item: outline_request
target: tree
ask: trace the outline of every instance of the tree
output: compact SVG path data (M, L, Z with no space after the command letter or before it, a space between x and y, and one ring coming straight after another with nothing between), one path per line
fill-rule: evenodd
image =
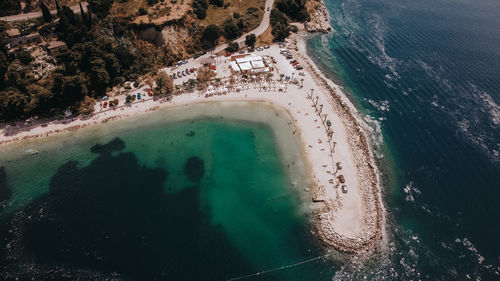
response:
M202 35L201 42L203 47L208 49L209 48L215 47L220 36L221 32L218 26L214 25L216 24L212 24L208 26L207 26L203 32Z
M0 92L0 113L2 118L6 120L10 120L18 118L24 116L24 109L29 100L27 96L22 93L17 89L12 87Z
M290 30L288 20L284 14L279 11L275 9L273 9L272 11L271 9L270 19L270 23L272 27L271 33L277 41L281 41L288 37L290 33Z
M114 0L88 0L88 8L96 15L100 18L104 18L109 15L109 11L112 5Z
M157 88L160 92L162 94L168 95L172 93L174 89L173 79L168 76L164 71L160 71L156 78L156 82Z
M235 42L229 42L228 45L225 50L228 52L234 52L238 51L239 47L239 44Z
M224 22L223 27L225 33L225 37L228 39L232 39L236 38L241 35L241 31L239 27L234 23L232 18L230 18Z
M79 2L80 11L82 20L83 23L88 24L88 17L85 16L85 13L83 8L81 2Z
M61 17L62 13L61 15L61 8L58 2L58 0L55 0L56 5L57 15L59 17Z
M224 5L224 0L210 0L210 4L211 4L218 7L223 7Z
M215 76L215 73L211 72L209 68L204 66L205 67L200 67L197 72L197 81L202 84L206 83L209 80L214 76Z
M40 5L42 12L43 18L46 23L51 23L52 21L52 16L49 9L45 4L44 2L40 0Z
M306 6L305 7L306 1L307 0L277 0L276 4L276 8L280 11L287 15L291 20L296 21L306 21L309 17Z
M253 34L248 34L245 38L245 45L251 47L253 47L255 45L256 39L256 35L252 33Z
M77 111L82 114L90 114L94 112L94 107L96 103L95 99L85 96L82 101L81 100L77 106Z
M193 11L197 16L198 19L202 20L206 18L206 9L208 8L208 4L207 0L193 0L192 4L193 10Z

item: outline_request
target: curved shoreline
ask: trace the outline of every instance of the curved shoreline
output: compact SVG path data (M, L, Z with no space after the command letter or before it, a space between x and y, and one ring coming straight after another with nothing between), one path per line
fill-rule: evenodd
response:
M324 208L312 210L317 218L314 226L318 235L324 243L344 252L362 252L371 249L381 237L383 219L378 174L367 138L361 127L361 121L356 116L356 109L334 83L325 78L305 53L303 37L299 37L300 53L297 48L297 57L307 69L306 88L298 85L276 80L272 82L285 87L284 91L275 89L265 89L257 82L250 87L241 91L230 91L225 95L206 97L203 92L195 92L174 96L171 102L156 102L149 98L136 103L111 110L98 111L90 117L83 117L69 123L54 122L45 127L35 127L12 136L0 136L0 145L12 142L47 136L53 134L69 133L80 128L149 112L159 109L205 102L230 100L251 101L260 100L285 108L295 120L288 124L297 129L305 152L306 160L311 169L311 187L327 194ZM328 137L324 127L315 118L326 122L326 116L319 116L322 111L314 111L312 93L309 97L305 88L318 89L318 96L323 103L327 100L323 113L329 112L333 122L332 127L335 134L334 149L330 151L332 139ZM346 175L351 192L344 194L339 192L339 186L328 180L337 176L333 173L335 166L334 161L341 160L345 165L342 173ZM272 54L279 53L279 49L275 46L269 50ZM344 224L346 217L352 218L352 222ZM284 61L282 66L290 67L288 62ZM335 149L335 142L339 142L339 148ZM286 93L290 87L292 88L290 93ZM342 217L336 221L336 215ZM348 206L342 207L345 202Z
M330 103L341 118L347 131L348 142L355 159L356 165L358 169L366 211L364 219L367 232L362 232L364 235L355 239L343 236L330 227L329 223L334 211L327 207L328 211L317 216L318 221L315 227L318 234L325 243L345 252L361 252L369 250L374 247L377 242L381 240L383 225L383 212L379 174L367 136L361 126L362 122L357 116L357 110L341 90L339 86L327 79L307 54L305 45L306 35L300 34L296 40L297 48L295 55L300 57L307 63L304 66L308 73L314 74L315 79L326 92L331 96Z

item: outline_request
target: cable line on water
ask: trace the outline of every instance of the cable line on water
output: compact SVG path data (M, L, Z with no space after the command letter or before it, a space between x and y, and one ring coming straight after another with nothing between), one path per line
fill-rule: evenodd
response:
M329 253L324 255L319 256L306 260L292 264L280 267L262 271L256 273L244 275L228 279L225 281L232 281L245 279L251 277L257 276L273 272L291 268L294 267L308 263L321 259L331 255L333 253Z

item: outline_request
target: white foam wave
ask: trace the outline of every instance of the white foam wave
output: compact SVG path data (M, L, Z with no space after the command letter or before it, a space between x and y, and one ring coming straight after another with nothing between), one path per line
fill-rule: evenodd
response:
M405 200L408 201L413 202L415 201L415 197L419 196L421 193L421 191L415 186L413 182L411 182L405 186L403 190L406 195Z
M389 112L390 110L389 101L387 100L385 100L378 102L375 101L370 99L367 99L367 102L371 104L372 106L376 108L380 111L385 112Z

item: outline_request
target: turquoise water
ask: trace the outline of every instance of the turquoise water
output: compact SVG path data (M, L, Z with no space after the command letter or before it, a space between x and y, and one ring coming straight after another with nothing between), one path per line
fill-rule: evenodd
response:
M59 279L70 275L71 279L114 280L222 280L294 263L325 254L318 240L311 234L309 207L301 197L307 196L303 190L307 177L305 167L288 167L288 162L301 156L300 145L289 130L286 117L275 117L273 109L260 106L260 120L244 116L256 113L256 107L236 103L223 105L202 105L190 108L192 113L186 115L185 109L162 111L81 130L66 136L56 136L23 144L2 147L0 165L3 171L3 191L11 194L3 197L0 225L2 276L24 280L33 278L37 280ZM304 280L314 271L315 280L328 280L333 274L333 261L318 260L298 267L247 279L252 280ZM36 149L40 153L32 155L26 153L26 149ZM261 123L267 118L275 118L267 123Z
M389 213L388 246L380 255L379 262L336 272L339 279L344 279L439 280L500 280L500 210L498 206L500 194L500 77L497 73L500 68L500 2L496 0L424 1L377 0L325 0L335 32L329 35L315 36L308 41L308 53L326 74L344 87L345 92L363 114L364 118L373 130L372 138L384 182L386 205Z

